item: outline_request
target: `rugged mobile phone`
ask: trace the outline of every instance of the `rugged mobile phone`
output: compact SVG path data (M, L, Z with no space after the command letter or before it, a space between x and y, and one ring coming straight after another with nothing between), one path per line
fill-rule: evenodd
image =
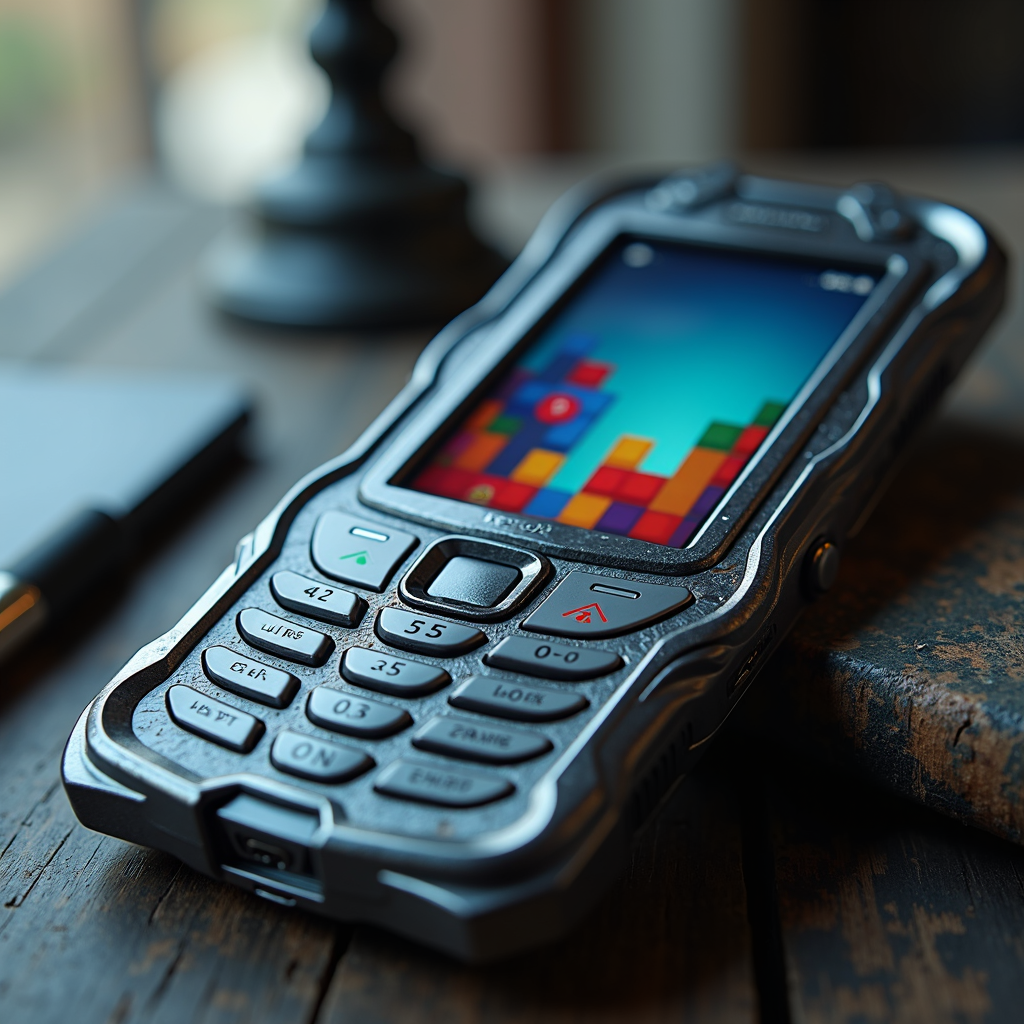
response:
M422 354L409 384L350 450L301 481L238 547L236 559L174 629L139 652L85 711L67 744L62 773L76 815L90 828L170 852L195 868L271 899L343 919L373 922L470 960L499 956L559 934L592 904L627 856L631 840L713 736L810 597L830 586L844 541L856 530L909 434L951 382L1002 304L1007 260L980 224L961 210L865 184L845 191L748 176L719 165L559 201L518 259L481 302L444 329Z

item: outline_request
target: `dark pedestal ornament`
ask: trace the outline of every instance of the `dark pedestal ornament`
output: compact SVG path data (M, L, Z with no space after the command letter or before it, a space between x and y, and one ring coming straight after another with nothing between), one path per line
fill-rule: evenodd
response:
M325 117L306 139L303 159L293 171L264 185L257 198L254 225L224 240L211 252L207 276L214 303L225 312L253 321L283 325L356 329L441 324L477 300L503 269L505 261L473 236L466 219L467 186L461 178L429 167L418 157L415 141L385 110L380 93L380 79L398 49L395 34L374 14L371 0L330 0L310 36L311 54L331 78L332 98Z

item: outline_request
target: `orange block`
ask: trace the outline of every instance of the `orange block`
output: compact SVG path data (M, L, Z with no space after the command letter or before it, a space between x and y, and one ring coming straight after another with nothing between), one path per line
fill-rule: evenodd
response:
M479 433L469 446L451 464L456 468L472 472L483 472L486 468L507 444L509 439L508 435L485 433Z
M565 460L565 454L539 448L535 448L530 450L516 466L509 477L513 481L539 488L545 486L550 479L554 476Z
M601 465L622 469L632 470L636 469L647 454L654 446L654 442L644 438L629 435L625 435L619 439Z
M471 432L483 432L503 409L503 402L493 399L489 399L482 402L466 421L462 429Z
M580 492L573 496L557 517L557 521L570 525L578 526L589 529L593 528L607 509L612 503L611 498Z
M695 447L679 467L676 472L665 484L648 507L652 511L685 516L727 457L726 452L699 447Z

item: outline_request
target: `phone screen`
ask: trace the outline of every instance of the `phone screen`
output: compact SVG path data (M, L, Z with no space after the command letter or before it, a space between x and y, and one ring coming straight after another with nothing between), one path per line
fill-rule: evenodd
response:
M666 242L623 239L608 249L596 268L537 332L521 355L404 486L424 493L679 548L689 543L877 285L877 275L775 258L715 251Z

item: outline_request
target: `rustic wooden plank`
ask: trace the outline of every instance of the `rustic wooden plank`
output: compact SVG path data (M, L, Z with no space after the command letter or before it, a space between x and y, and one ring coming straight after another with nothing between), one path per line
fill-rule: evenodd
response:
M794 763L772 779L770 804L774 815L775 864L782 938L790 983L791 1019L802 1024L851 1024L855 1022L924 1021L947 1024L1019 1020L1024 996L1024 850L873 791Z
M627 872L588 919L561 942L500 964L470 968L374 929L358 928L328 993L322 1016L323 1024L411 1024L439 1020L470 1024L516 1024L520 1022L627 1022L698 1021L702 1024L736 1024L757 1020L757 996L743 876L740 821L735 796L714 762L679 789L660 818L645 832Z

